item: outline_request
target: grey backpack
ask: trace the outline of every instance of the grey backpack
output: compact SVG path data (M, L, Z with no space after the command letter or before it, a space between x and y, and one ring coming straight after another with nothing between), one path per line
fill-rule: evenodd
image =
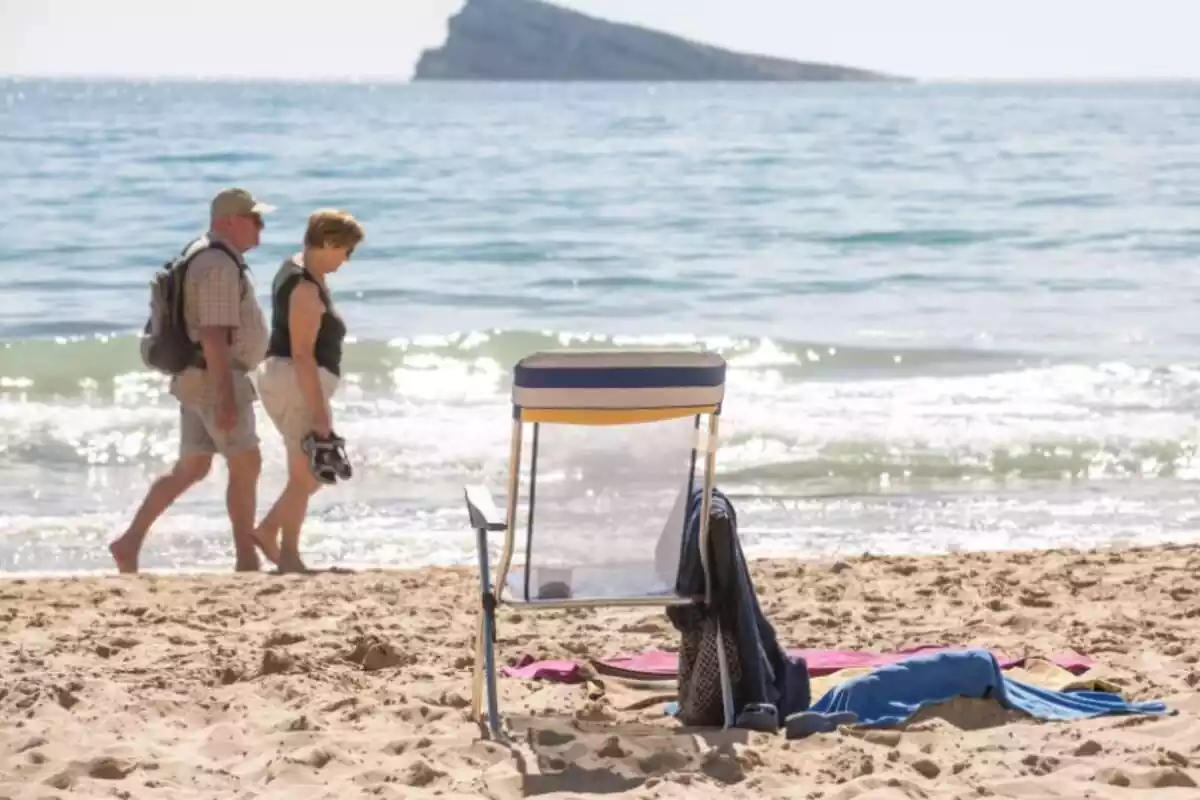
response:
M165 263L150 282L150 313L140 339L141 358L148 368L169 375L178 375L191 366L204 366L202 347L189 338L184 316L184 289L187 269L192 259L209 248L217 248L227 253L241 269L243 262L236 252L221 242L213 242L188 254L188 250L196 242L192 241L176 258Z

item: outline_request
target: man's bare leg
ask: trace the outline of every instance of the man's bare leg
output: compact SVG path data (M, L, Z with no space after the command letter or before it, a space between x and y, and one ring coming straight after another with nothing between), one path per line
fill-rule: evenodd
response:
M236 571L257 571L261 568L254 536L258 481L261 471L261 452L256 446L235 452L227 456L228 480L226 497L227 509L232 528L236 554Z
M212 456L208 454L194 454L181 457L169 473L159 476L152 484L128 528L124 533L109 545L110 552L121 573L137 573L140 550L144 540L154 522L185 492L206 477L211 468Z

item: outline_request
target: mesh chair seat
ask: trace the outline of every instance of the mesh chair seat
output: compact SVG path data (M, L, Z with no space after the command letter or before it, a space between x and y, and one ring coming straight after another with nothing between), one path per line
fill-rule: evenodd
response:
M565 600L590 603L598 601L618 601L639 602L643 599L653 599L662 603L691 602L694 598L677 596L673 584L663 580L652 565L641 562L635 563L569 566L537 566L528 570L521 565L510 570L507 581L507 604L554 604Z

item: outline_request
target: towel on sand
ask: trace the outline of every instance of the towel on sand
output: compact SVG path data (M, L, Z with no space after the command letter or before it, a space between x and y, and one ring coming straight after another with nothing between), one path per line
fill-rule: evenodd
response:
M917 655L926 655L960 648L925 645L920 647L884 653L857 651L810 649L788 649L787 656L805 660L810 676L819 677L850 669L873 668L903 661ZM678 673L678 653L650 650L639 654L623 655L592 661L592 666L602 674L645 680L674 680ZM538 661L527 655L515 666L502 668L501 674L510 677L571 683L580 681L582 662L568 659ZM1093 666L1090 660L1075 652L1050 654L1046 660L1073 675L1081 675ZM1014 658L995 652L1004 670L1029 664L1025 658ZM814 691L812 696L820 696L821 692Z
M1092 691L1060 692L1040 688L1003 676L999 662L987 650L971 649L939 652L910 658L900 663L879 667L868 674L853 678L833 688L816 702L808 712L815 714L855 713L859 725L884 727L903 723L923 707L960 697L993 698L1006 708L1020 710L1039 720L1074 720L1109 714L1167 714L1167 707L1161 702L1128 703L1118 694Z

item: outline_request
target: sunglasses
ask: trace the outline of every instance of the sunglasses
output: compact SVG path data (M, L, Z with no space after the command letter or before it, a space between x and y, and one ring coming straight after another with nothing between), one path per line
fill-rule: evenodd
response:
M259 214L243 214L242 217L250 220L257 230L262 231L265 227L265 222Z

